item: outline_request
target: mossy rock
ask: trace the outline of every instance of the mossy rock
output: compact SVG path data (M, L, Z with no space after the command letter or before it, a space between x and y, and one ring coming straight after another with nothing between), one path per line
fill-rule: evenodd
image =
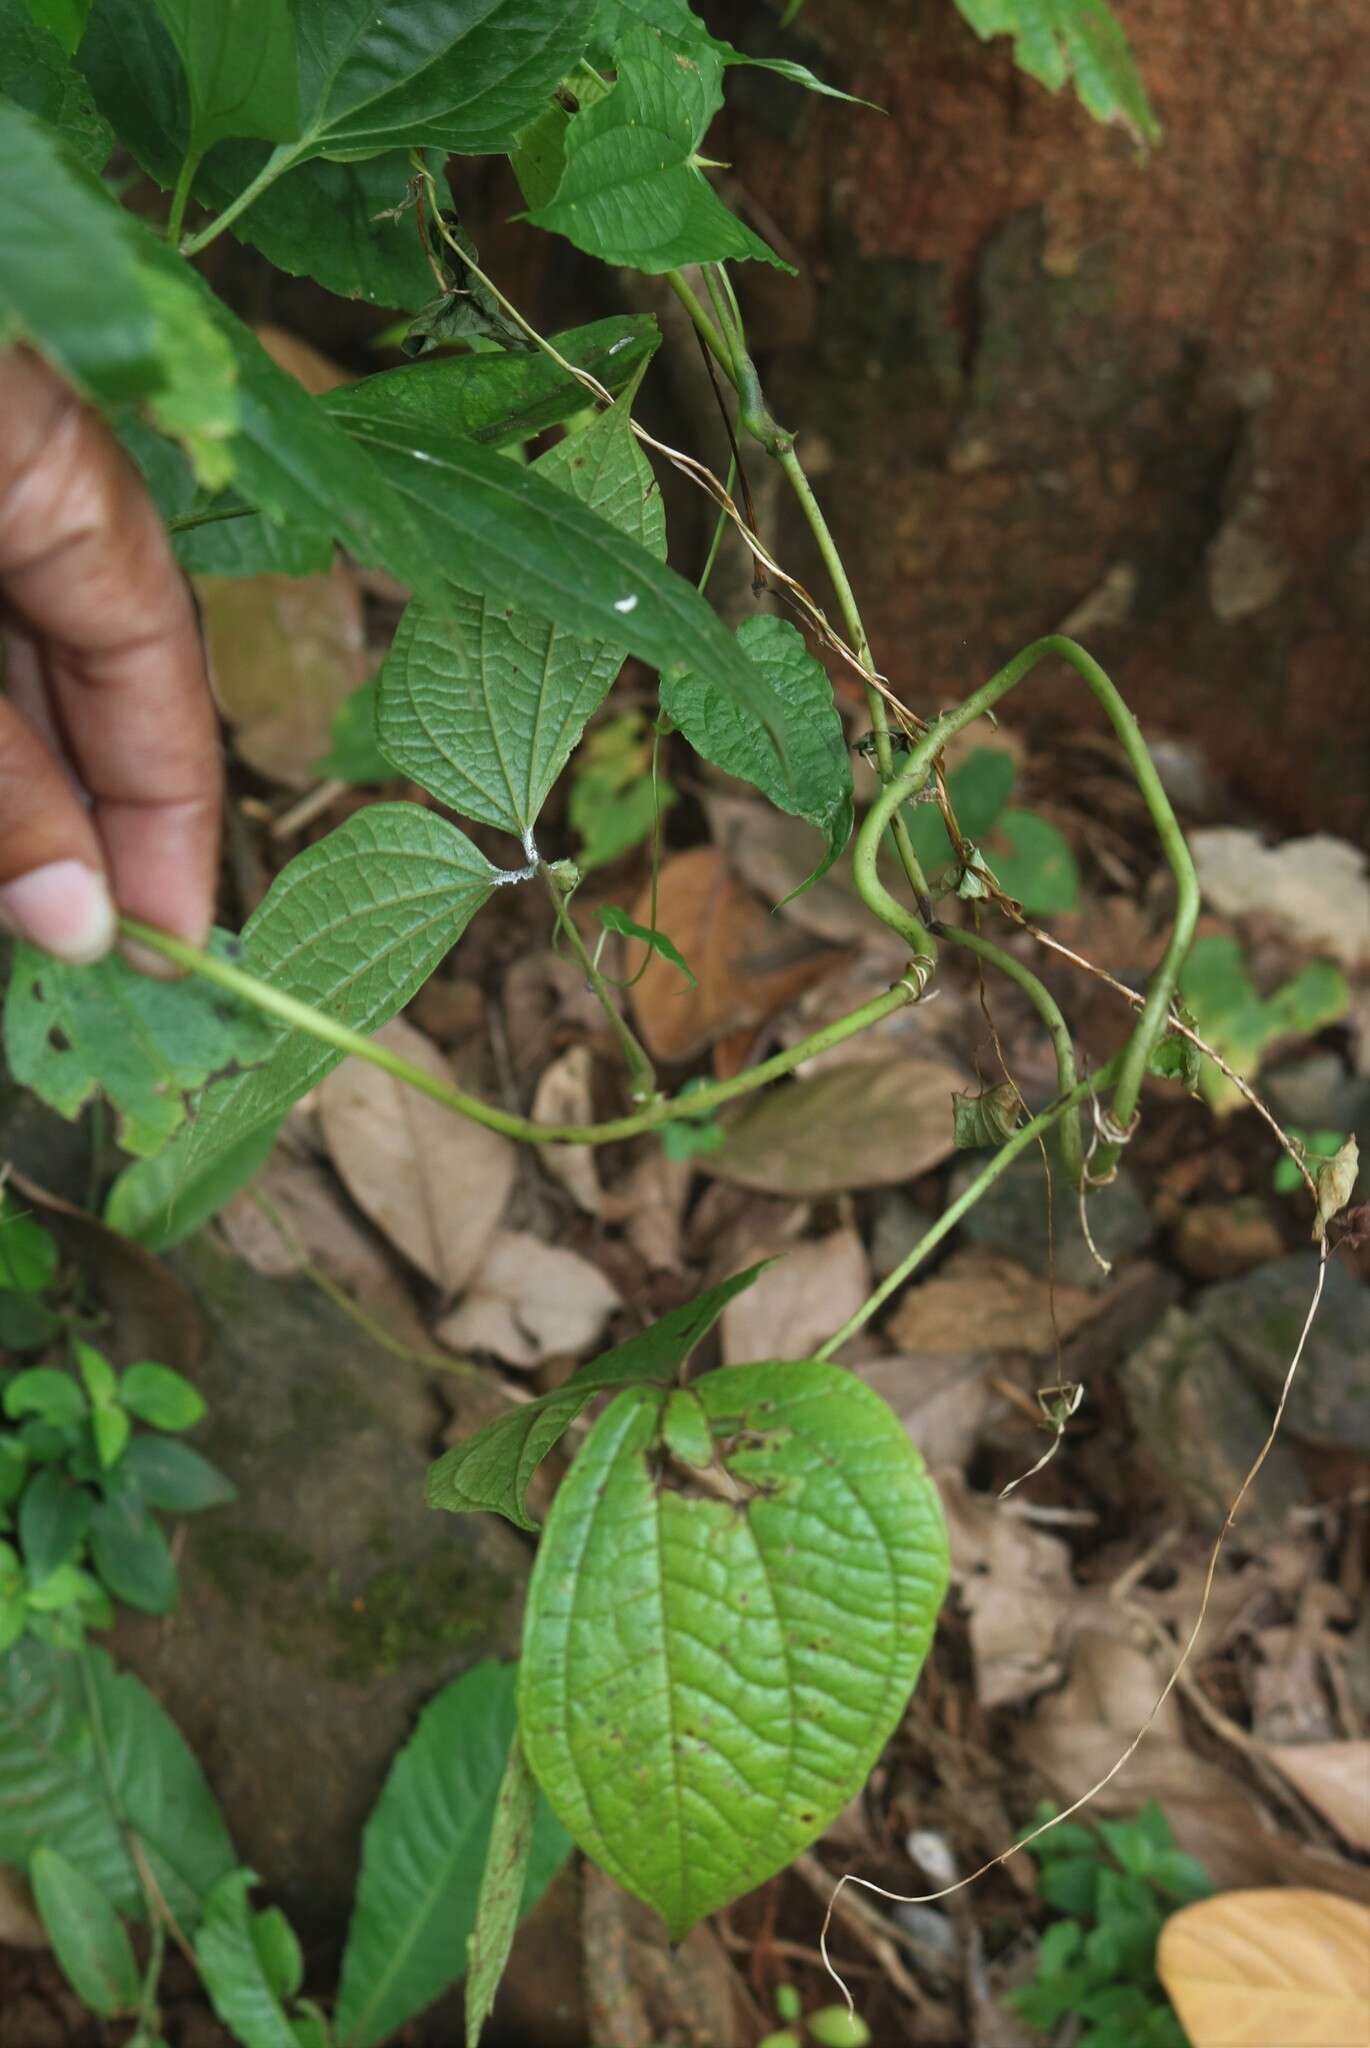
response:
M199 1755L219 1799L241 1859L256 1870L304 1933L325 1938L342 1932L354 1886L362 1828L390 1763L428 1696L480 1657L515 1654L530 1550L496 1518L438 1515L424 1504L424 1483L434 1412L419 1373L371 1342L308 1281L263 1279L201 1239L172 1261L203 1309L209 1334L197 1377L210 1408L193 1441L240 1490L236 1504L185 1520L178 1544L182 1600L172 1616L121 1619L113 1648L155 1691Z

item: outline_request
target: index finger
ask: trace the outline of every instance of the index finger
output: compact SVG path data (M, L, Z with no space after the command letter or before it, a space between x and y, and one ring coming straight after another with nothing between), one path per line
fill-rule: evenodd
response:
M122 909L200 944L211 923L221 803L221 777L217 728L191 596L140 477L105 426L55 373L24 349L0 358L0 590L37 646L52 707L69 758L91 800L91 818L105 855L116 900Z

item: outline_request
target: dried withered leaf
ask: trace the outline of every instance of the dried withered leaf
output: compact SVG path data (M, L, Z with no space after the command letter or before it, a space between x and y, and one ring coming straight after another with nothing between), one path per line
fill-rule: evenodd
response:
M1370 1740L1354 1740L1263 1745L1263 1753L1353 1849L1370 1854Z
M973 1247L950 1257L933 1277L911 1285L901 1296L887 1324L888 1335L904 1350L929 1354L1022 1352L1041 1357L1054 1351L1057 1333L1063 1343L1100 1311L1103 1298L1084 1289L1050 1284L1011 1260Z
M811 1197L908 1181L938 1166L954 1150L950 1093L961 1077L955 1069L938 1060L904 1056L878 1066L863 1061L823 1071L812 1078L779 1085L729 1123L723 1147L699 1157L700 1170L716 1178L772 1194Z
M591 1262L569 1251L552 1247L526 1232L503 1231L495 1236L481 1269L460 1305L437 1327L440 1340L456 1352L487 1351L511 1365L528 1370L555 1354L580 1355L596 1342L621 1300L617 1290Z
M631 993L634 1016L652 1055L667 1062L689 1059L725 1034L765 1021L839 964L842 956L774 920L732 873L718 849L702 846L669 858L661 869L655 921L689 962L698 984L692 989L674 964L653 953ZM636 922L649 925L652 911L650 890L645 890L631 911ZM642 948L630 947L634 972Z
M722 1362L726 1365L762 1359L805 1359L862 1304L870 1288L869 1266L859 1234L848 1226L821 1238L799 1244L766 1269L749 1289L727 1305L721 1319Z
M1232 1892L1197 1902L1173 1914L1162 1928L1157 1957L1158 1974L1194 2048L1362 2048L1370 2038L1370 1910L1347 1899L1312 1890L1282 1888Z
M300 789L316 779L315 764L329 751L333 713L364 679L368 663L361 598L354 576L340 560L327 573L296 577L268 575L250 577L200 576L195 581L211 678L218 703L234 730L234 750L248 765L277 783Z
M511 1141L461 1116L447 1113L368 1062L350 1058L325 1079L318 1092L320 1122L330 1156L357 1205L402 1253L445 1292L461 1288L480 1267L497 1230L516 1172L517 1150ZM452 1082L452 1070L440 1052L405 1019L395 1018L376 1034L377 1042L441 1079Z

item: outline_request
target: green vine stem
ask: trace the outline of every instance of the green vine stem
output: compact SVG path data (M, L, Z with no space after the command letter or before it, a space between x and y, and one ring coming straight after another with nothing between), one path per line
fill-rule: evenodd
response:
M196 233L186 238L180 245L180 253L188 259L199 253L212 242L261 196L263 192L290 168L296 159L299 145L292 143L283 143L273 150L254 177L218 215Z
M343 1054L359 1057L456 1113L521 1142L597 1145L627 1139L683 1118L695 1118L781 1078L806 1061L841 1044L918 999L922 985L919 970L796 1045L726 1081L710 1083L677 1099L658 1099L630 1115L591 1124L548 1125L501 1110L423 1070L359 1032L229 962L208 955L187 942L125 914L118 921L122 935L181 968L224 989L291 1028L302 1030Z
M831 1358L908 1280L916 1269L1019 1155L1100 1088L1116 1082L1125 1054L1118 1054L1095 1074L1081 1081L1013 1133L1003 1146L947 1208L865 1302L814 1354L819 1359Z
M1041 980L1024 963L977 932L957 928L939 927L940 934L950 943L993 966L1020 987L1032 1003L1047 1030L1056 1059L1059 1094L1065 1095L1074 1089L1078 1076L1071 1035L1063 1013ZM1086 1169L1077 1115L1063 1114L1056 1128L1063 1169L1072 1188L1082 1186Z
M917 741L900 776L882 791L864 819L853 855L853 876L862 899L882 920L904 935L907 916L878 879L876 860L881 834L903 805L925 783L934 758L953 736L988 710L1020 682L1049 654L1061 656L1079 673L1109 717L1149 811L1176 882L1177 897L1171 932L1161 963L1152 976L1138 1021L1120 1059L1109 1115L1089 1164L1089 1180L1098 1185L1110 1176L1135 1121L1142 1084L1154 1045L1164 1028L1182 965L1190 945L1199 908L1199 887L1189 850L1133 715L1100 665L1075 641L1054 633L1028 645L957 708L944 713Z
M194 179L202 158L199 152L188 152L182 163L173 193L166 231L166 240L174 250L179 245L184 217Z
M630 1028L614 1000L607 982L589 952L569 911L569 900L579 879L578 874L572 879L542 861L538 870L551 898L558 927L617 1038L629 1075L631 1100L639 1107L653 1102L658 1093L655 1069L646 1051Z

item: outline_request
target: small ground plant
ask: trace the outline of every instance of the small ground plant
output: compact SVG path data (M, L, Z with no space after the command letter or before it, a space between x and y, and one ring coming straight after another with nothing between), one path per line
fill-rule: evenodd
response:
M1078 2048L1185 2048L1186 2037L1162 1989L1156 1970L1157 1945L1165 1917L1178 1907L1210 1895L1213 1888L1202 1866L1179 1850L1161 1808L1152 1800L1131 1821L1098 1823L1095 1828L1062 1821L1029 1850L1038 1864L1041 1898L1058 1915L1043 1932L1034 1980L1007 2001L1043 2037L1052 2036L1063 2020L1085 2021ZM1034 1822L1052 1821L1057 1809L1043 1805Z
M78 971L16 946L4 1024L11 1073L68 1115L102 1091L134 1158L110 1210L123 1229L162 1246L204 1219L257 1169L284 1114L347 1054L368 1060L452 1112L527 1143L596 1146L659 1130L679 1148L707 1146L715 1114L926 996L946 950L1010 980L1034 1008L1054 1050L1058 1088L1045 1107L956 1113L967 1144L996 1146L981 1171L815 1356L690 1374L691 1355L756 1269L716 1286L448 1451L429 1477L433 1508L498 1514L530 1531L529 1479L592 1403L598 1412L541 1529L506 1737L508 1764L473 1940L468 2033L489 2009L536 1846L539 1799L575 1843L663 1916L673 1937L789 1862L859 1790L917 1682L949 1573L936 1491L893 1410L833 1360L1020 1152L1051 1136L1066 1185L1082 1199L1111 1176L1136 1124L1147 1070L1194 1043L1173 1007L1199 904L1193 863L1131 711L1084 647L1048 634L930 721L899 703L875 664L847 571L804 468L799 438L768 409L730 265L788 266L709 182L705 138L730 67L756 61L711 35L683 0L403 0L0 0L0 333L41 349L105 412L149 483L187 570L228 575L323 570L339 545L413 593L345 760L379 759L436 803L372 802L289 863L243 928L201 952L127 917L123 932L190 973L180 984L143 980L118 958ZM846 1015L737 1076L666 1094L573 912L580 869L552 852L542 809L628 655L660 679L653 726L607 726L582 769L572 813L587 867L636 841L664 799L650 751L670 734L815 830L813 882L844 858L871 919L899 936L907 965ZM1066 1018L1039 976L996 938L1074 899L1070 853L975 760L948 773L945 749L1048 660L1067 663L1112 724L1174 877L1173 927L1123 1048L1082 1077ZM622 1112L598 1123L544 1124L471 1096L373 1040L506 889L542 892L547 930L578 962L622 1053ZM459 217L462 159L507 155L531 232L560 235L590 257L664 278L733 400L739 455L773 462L811 531L837 602L834 624L701 461L652 437L633 412L661 338L652 318L619 314L546 338L483 271ZM331 291L407 310L406 365L311 400L207 286L192 260L227 232ZM196 1884L154 1869L172 1923L197 1928L196 1955L222 2018L250 2043L321 2040L319 2016L282 2010L299 1986L298 1957L280 1918L256 1915L215 1816L205 1820ZM957 0L979 34L1013 33L1020 62L1053 89L1072 76L1091 111L1148 138L1156 126L1115 21L1096 0L1039 7ZM10 1415L60 1430L71 1496L108 1493L139 1444L118 1437L149 1386L89 1353L56 1421L44 1367L8 1387ZM758 615L731 633L667 555L655 458L699 485L792 617ZM851 751L821 656L860 679L879 790L857 828ZM51 1893L100 1874L30 1817L2 1848ZM116 141L171 198L164 234L122 206L104 173ZM116 1915L148 1904L115 1828L108 1895ZM350 2026L346 1964L337 2037L365 2045L399 2022L398 2002ZM655 922L625 935L690 970ZM500 858L482 852L445 811L503 836ZM830 91L797 62L765 60L795 87ZM129 1992L128 1959L106 1917L109 1965ZM42 1676L59 1713L64 1678Z

